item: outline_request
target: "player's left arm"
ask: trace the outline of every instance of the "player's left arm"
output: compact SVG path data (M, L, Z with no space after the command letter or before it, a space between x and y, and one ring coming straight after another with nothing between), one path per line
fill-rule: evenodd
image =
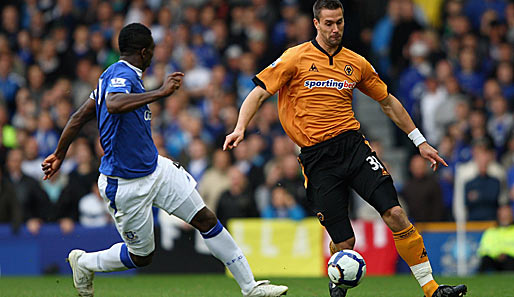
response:
M430 161L432 169L435 171L440 163L446 166L448 166L446 162L438 155L438 151L434 148L428 144L416 127L410 116L398 99L391 94L389 94L386 98L380 101L379 102L384 113L403 131L410 136L418 132L421 137L422 141L418 146L421 156ZM414 139L415 143L417 141Z
M69 147L80 131L85 124L96 116L96 112L95 101L90 98L89 97L69 119L60 137L56 150L43 161L41 165L45 175L42 179L46 180L52 177L59 169L65 157Z

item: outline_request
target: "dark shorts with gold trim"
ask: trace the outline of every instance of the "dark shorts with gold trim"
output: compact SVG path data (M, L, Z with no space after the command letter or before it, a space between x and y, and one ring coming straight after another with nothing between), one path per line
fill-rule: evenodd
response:
M306 181L307 198L309 206L317 215L322 225L325 226L332 239L336 243L344 241L354 236L348 215L350 188L354 190L381 214L392 207L400 204L393 186L391 177L383 164L372 150L362 134L356 131L347 131L330 139L312 146L302 148L299 158ZM375 194L376 189L383 184L385 190Z

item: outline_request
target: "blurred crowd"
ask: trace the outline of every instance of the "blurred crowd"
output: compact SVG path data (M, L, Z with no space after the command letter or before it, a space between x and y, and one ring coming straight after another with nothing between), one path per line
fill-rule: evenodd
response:
M230 153L221 149L225 136L235 125L240 105L254 85L251 79L289 47L313 39L315 34L312 18L312 1L286 0L279 1L259 0L27 0L23 1L2 1L0 33L0 191L0 222L11 223L15 231L24 224L35 235L45 222L58 222L64 233L71 232L77 223L87 226L102 226L111 222L96 185L101 154L95 120L88 124L71 147L60 172L48 181L42 181L41 161L53 152L68 118L89 96L103 70L118 60L117 35L124 25L139 21L150 28L156 44L153 62L142 78L147 90L159 88L166 74L181 70L186 74L181 88L171 96L151 104L153 137L160 154L178 160L198 182L198 188L208 206L216 212L222 222L234 217L301 218L312 215L306 206L304 182L296 156L299 150L285 134L279 123L275 96L265 102L249 127L246 140ZM506 0L363 0L344 0L346 26L343 44L370 60L393 94L400 99L430 143L436 147L450 166L431 174L426 162L414 153L414 146L399 132L394 145L410 152L412 156L408 162L399 166L409 172L409 177L397 187L410 216L415 221L496 220L498 209L509 209L514 200L514 68L514 3Z

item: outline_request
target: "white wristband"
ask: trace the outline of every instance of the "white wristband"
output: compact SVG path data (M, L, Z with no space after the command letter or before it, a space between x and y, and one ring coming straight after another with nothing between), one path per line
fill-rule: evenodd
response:
M413 141L414 145L417 147L424 142L426 142L426 140L424 136L421 133L418 128L416 128L408 134L409 139L412 141Z

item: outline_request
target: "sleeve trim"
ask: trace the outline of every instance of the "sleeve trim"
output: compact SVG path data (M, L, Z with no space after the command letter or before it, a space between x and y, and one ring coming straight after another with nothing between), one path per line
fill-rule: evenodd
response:
M262 87L265 90L267 90L265 83L256 76L254 76L254 78L252 80L255 85L258 86Z
M386 95L386 96L382 98L376 100L379 102L385 100L388 96L389 98L390 93L388 91Z

